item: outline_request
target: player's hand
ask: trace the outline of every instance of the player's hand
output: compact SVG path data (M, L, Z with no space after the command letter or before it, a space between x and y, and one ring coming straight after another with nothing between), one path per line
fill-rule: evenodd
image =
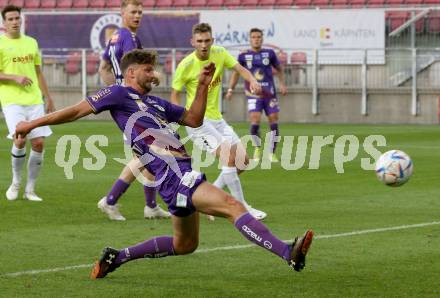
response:
M260 84L255 80L254 80L250 82L250 90L252 94L260 94L262 93L262 89Z
M154 71L154 77L152 82L155 86L159 86L160 84L160 73L156 71Z
M279 86L280 91L282 95L286 95L287 93L287 88L282 82Z
M18 139L23 138L29 133L31 129L30 122L22 121L20 121L16 126L14 137Z
M53 100L50 98L49 97L46 101L46 113L51 113L55 111L55 108Z
M29 78L25 76L18 76L15 78L15 82L20 85L25 87L28 86L32 85L33 81Z
M231 88L229 88L226 93L225 99L226 98L227 100L231 100L232 98L233 93L233 89Z
M201 71L199 78L199 84L208 86L211 82L213 78L216 68L214 62L213 64L212 62L206 65L205 65Z

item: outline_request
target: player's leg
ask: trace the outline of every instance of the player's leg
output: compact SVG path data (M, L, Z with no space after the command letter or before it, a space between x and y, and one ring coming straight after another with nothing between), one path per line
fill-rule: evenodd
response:
M261 113L263 109L262 103L260 99L254 98L248 98L248 109L250 125L250 134L252 138L252 142L254 147L255 147L253 157L254 160L259 160L261 156L261 140L260 131Z
M104 249L100 260L96 262L91 274L91 278L95 279L105 277L108 273L113 271L124 263L141 258L157 258L178 255L182 255L191 253L195 251L198 245L199 239L199 213L195 212L188 216L182 217L172 216L173 228L174 232L173 236L163 236L155 237L130 247L119 250L108 247Z
M144 218L149 219L157 219L168 218L172 215L167 211L163 210L156 202L156 187L148 185L148 181L155 182L155 177L143 167L141 171L142 176L147 180L143 183L143 187L145 196L146 204L144 208Z
M313 235L313 231L307 231L302 238L296 238L293 244L289 245L282 241L274 235L271 232L265 225L256 219L246 210L245 206L223 191L206 182L198 186L192 196L192 203L198 211L216 216L224 217L234 224L238 231L247 239L257 245L264 248L280 257L296 270L299 271L305 266L305 257L312 241Z
M279 115L279 108L278 101L275 97L271 99L264 99L264 109L269 121L270 128L271 134L270 144L271 148L270 149L270 153L269 157L272 162L277 162L279 161L275 154L277 144L279 140L279 129L278 125Z

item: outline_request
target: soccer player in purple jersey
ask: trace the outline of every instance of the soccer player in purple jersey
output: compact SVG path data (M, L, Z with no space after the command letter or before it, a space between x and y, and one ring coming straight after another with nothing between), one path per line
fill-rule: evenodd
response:
M141 22L142 14L142 1L138 0L124 0L121 4L122 27L116 30L113 34L107 45L100 64L100 74L103 81L107 86L114 84L122 85L123 77L120 66L120 62L124 54L134 49L141 49L142 47L140 40L136 34ZM118 200L136 178L132 170L137 172L139 168L143 168L138 159L135 156L124 168L117 180L114 183L109 193L98 202L98 208L104 212L113 220L126 220L120 212L117 204ZM149 219L156 218L167 218L171 216L170 213L165 211L158 206L156 202L156 192L155 188L148 185L144 185L144 190L146 205L144 208L144 217ZM141 172L147 180L154 181L154 177L144 169ZM155 84L159 83L156 76Z
M148 95L153 81L156 54L145 50L133 50L123 57L121 67L125 80L125 86L115 85L103 89L74 105L29 122L20 122L17 126L15 134L18 138L23 138L31 130L42 125L59 124L74 121L87 115L109 110L115 122L131 141L132 149L139 157L143 164L156 178L156 182L160 182L158 190L172 215L173 227L173 235L155 237L130 247L119 250L108 247L104 248L101 258L96 263L91 274L91 279L102 278L126 262L141 258L154 258L188 254L195 251L199 242L199 212L227 218L246 239L284 259L294 270L299 271L304 268L306 255L312 242L313 231L309 230L301 237L297 237L292 245L288 245L273 235L265 225L254 218L240 202L227 193L207 182L205 175L192 169L190 157L169 123L176 122L193 128L202 125L206 108L208 90L215 71L215 63L210 63L203 67L200 73L195 98L189 109L172 104L163 99Z
M238 61L240 64L251 72L261 85L263 93L255 94L251 92L248 82L245 82L245 94L247 98L249 116L251 124L250 131L253 138L253 144L256 148L254 154L254 159L259 160L261 153L261 140L259 131L261 119L261 114L263 110L268 118L271 132L271 145L269 158L273 162L279 162L275 155L276 145L279 134L278 122L279 106L273 76L272 67L276 68L279 81L279 88L282 95L285 95L287 90L284 81L284 72L273 49L262 48L263 40L263 31L257 28L250 29L250 41L251 49L239 54ZM229 87L226 98L230 99L239 78L238 74L234 72L231 77Z

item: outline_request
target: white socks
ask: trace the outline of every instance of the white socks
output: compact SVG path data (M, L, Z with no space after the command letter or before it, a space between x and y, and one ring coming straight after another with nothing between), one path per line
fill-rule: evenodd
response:
M21 183L21 175L23 166L25 162L26 154L26 147L20 149L15 146L15 144L13 144L11 151L12 172L13 176L12 183L18 185Z
M234 167L222 167L222 171L217 179L214 183L214 185L220 188L224 187L226 184L232 196L236 198L236 199L244 204L246 204L243 193L240 180L238 176L237 169Z
M42 166L44 150L43 152L38 152L31 150L28 162L28 177L26 186L25 191L27 193L33 193L35 188L35 183Z

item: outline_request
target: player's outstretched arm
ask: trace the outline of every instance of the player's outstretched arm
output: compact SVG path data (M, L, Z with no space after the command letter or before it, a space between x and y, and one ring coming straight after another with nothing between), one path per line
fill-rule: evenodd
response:
M92 113L93 111L92 107L85 99L76 104L55 112L46 115L42 117L36 119L29 122L22 121L17 124L15 134L16 137L24 137L33 129L42 126L58 124L75 121L76 120Z
M214 63L210 63L203 68L200 74L197 88L195 98L189 109L185 113L181 122L181 124L192 127L198 127L202 125L204 116L206 109L207 99L209 86L211 82L215 72L216 67Z
M234 70L240 74L240 76L250 83L250 90L252 93L259 94L262 92L261 86L249 70L248 70L238 63L233 67Z
M232 73L229 84L229 87L226 94L226 99L230 100L232 97L233 91L239 79L239 74L238 72L234 70Z

